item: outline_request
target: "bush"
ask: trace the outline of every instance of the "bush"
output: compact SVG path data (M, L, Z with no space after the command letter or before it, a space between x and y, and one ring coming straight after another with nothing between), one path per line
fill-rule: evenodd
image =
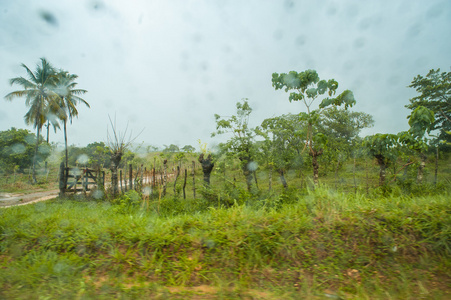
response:
M118 198L117 198L112 201L114 205L115 203L114 210L115 212L125 214L129 214L134 212L138 210L141 204L142 200L142 199L139 193L134 190L129 190L123 195Z

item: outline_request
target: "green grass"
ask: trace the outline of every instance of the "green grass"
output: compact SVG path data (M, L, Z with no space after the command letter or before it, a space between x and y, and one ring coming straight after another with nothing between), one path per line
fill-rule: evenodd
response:
M43 169L38 170L37 175L37 184L32 184L31 174L17 173L16 175L12 174L7 175L3 174L0 174L0 192L7 193L26 193L26 194L39 191L58 189L58 169L53 167L48 170L48 172Z
M233 205L226 208L232 196L215 199L202 198L185 200L175 197L151 199L146 206L140 196L133 192L112 201L102 202L63 199L0 210L0 298L13 299L110 299L114 298L191 299L324 299L332 297L344 299L449 299L451 295L451 206L448 194L425 196L385 196L335 192L326 188L319 188L315 190L288 191L283 194L249 195L244 191L238 191Z

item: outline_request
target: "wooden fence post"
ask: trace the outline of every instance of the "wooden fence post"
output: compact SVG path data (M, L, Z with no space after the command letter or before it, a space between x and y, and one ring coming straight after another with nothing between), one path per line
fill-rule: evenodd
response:
M142 191L143 185L144 169L143 164L141 164L141 175L139 180L140 182L140 192Z
M196 199L196 194L195 179L195 161L192 161L192 170L193 186L193 198Z
M120 177L119 181L120 179L120 184L119 184L120 186L120 190L122 194L124 193L123 188L123 184L122 186L123 182L122 169L120 169Z
M129 190L132 190L133 188L133 175L132 164L129 164Z
M187 170L185 167L184 173L184 177L183 192L183 198L186 199L186 195L185 191L187 180Z
M166 195L167 181L167 160L165 159L163 163L163 191L162 196L164 197Z
M64 162L61 162L59 172L59 189L60 191L59 196L62 197L65 195L66 184L67 180L65 178L65 174L66 174L65 170L65 166Z
M174 182L174 195L175 197L177 193L176 192L176 186L177 182L180 172L180 168L181 167L177 166L176 176Z

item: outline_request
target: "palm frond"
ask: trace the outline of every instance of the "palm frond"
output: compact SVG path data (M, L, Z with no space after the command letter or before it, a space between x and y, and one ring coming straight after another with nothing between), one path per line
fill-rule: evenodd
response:
M28 90L22 90L20 91L15 91L8 94L5 97L6 100L11 101L15 98L22 97L28 95L30 91Z
M18 77L10 79L10 85L15 85L13 84L21 85L23 88L28 89L32 88L36 88L36 84L22 77Z
M26 65L22 63L21 66L26 69L26 71L29 77L33 82L37 83L38 81L35 75Z

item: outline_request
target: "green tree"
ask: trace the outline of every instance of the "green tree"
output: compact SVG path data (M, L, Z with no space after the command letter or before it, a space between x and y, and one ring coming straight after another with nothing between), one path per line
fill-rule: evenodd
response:
M85 152L89 159L88 163L91 167L96 168L102 168L106 166L110 166L111 165L110 154L109 156L110 151L104 142L95 142L88 144L85 148Z
M338 171L344 161L354 154L353 152L357 145L361 143L361 139L358 135L362 129L371 127L375 124L372 116L363 112L356 112L332 106L323 110L318 123L316 124L317 132L324 134L327 138L327 147L323 155L323 160L327 161L329 166L334 168L334 164L330 162L335 162L335 169L336 179L338 176Z
M259 127L255 130L258 135L264 138L264 140L258 143L259 148L258 157L268 166L270 173L274 169L276 170L285 189L289 187L285 177L286 172L294 166L298 165L301 160L299 147L303 144L302 137L305 133L306 124L302 124L298 115L287 114L282 116L265 119Z
M74 166L81 162L86 160L82 158L86 156L87 156L87 152L85 148L74 146L76 145L70 145L67 152L68 156L67 161L68 159L68 164Z
M216 130L211 136L213 137L219 134L232 133L232 137L227 142L220 145L225 152L231 153L239 159L241 164L241 168L245 177L248 190L251 191L252 185L253 177L257 168L257 164L254 160L254 147L253 142L255 134L251 128L249 128L249 117L253 109L249 105L247 99L243 99L242 102L236 102L237 114L225 119L219 115L215 114L216 126Z
M359 134L362 129L371 127L375 124L372 116L363 112L356 112L332 106L324 109L320 117L317 125L318 131L328 136L328 142L329 144L333 142L352 145L353 140L358 139Z
M409 122L410 128L407 132L403 132L399 133L400 142L416 152L420 158L420 163L418 168L417 181L420 183L423 179L423 171L426 165L427 156L426 153L428 149L428 139L425 135L431 131L434 125L434 112L423 106L418 106L411 114L409 117Z
M413 88L420 94L410 100L410 104L405 106L413 111L419 107L422 106L434 112L434 121L430 130L439 130L438 138L443 141L447 142L451 142L451 136L445 132L451 131L451 72L440 72L440 69L435 70L431 69L425 77L419 75L414 78L409 87Z
M379 176L379 185L382 186L385 184L386 174L386 170L389 165L395 161L398 155L399 145L398 140L399 136L396 134L383 134L377 133L377 134L365 137L363 141L363 145L367 148L370 154L376 159L380 169Z
M177 145L173 144L168 145L170 146L164 145L164 147L163 152L168 153L175 153L180 151L180 149Z
M36 141L36 136L25 129L17 129L13 127L9 130L0 132L0 168L5 171L8 172L14 171L17 166L21 171L32 166L34 156L34 145ZM51 147L48 143L44 143L39 146L37 158L37 161L44 161L51 153Z
M306 145L309 150L309 154L312 158L313 176L313 180L316 186L318 183L318 156L322 155L324 149L323 147L327 140L325 135L319 132L314 132L314 127L319 121L319 119L325 108L329 106L342 106L346 109L353 106L356 102L354 98L353 94L350 90L346 90L334 98L330 98L335 95L338 88L338 82L333 79L327 80L321 80L315 70L308 70L301 72L291 71L288 73L272 73L272 85L276 90L283 89L287 92L291 91L289 97L289 101L299 101L303 102L307 110L305 114L300 114L302 120L307 120ZM312 109L313 104L318 97L326 94L330 97L323 98L318 109Z
M73 117L78 117L77 103L82 103L89 107L90 107L88 103L78 95L83 95L88 91L81 89L75 88L77 84L75 81L78 77L78 76L74 74L70 74L66 71L60 70L57 74L57 81L54 90L59 96L58 107L57 115L63 123L65 144L65 157L66 167L68 167L68 157L67 134L67 119L72 123Z
M185 145L185 146L181 148L181 150L187 153L194 153L196 151L195 147L194 147L190 145Z
M25 104L29 109L24 118L27 125L32 125L37 131L37 137L35 147L35 153L33 161L33 169L32 174L34 183L37 183L36 174L36 164L38 156L38 150L40 142L40 135L42 127L45 123L49 114L57 104L58 96L54 91L55 85L57 81L54 68L45 58L41 58L41 63L36 66L35 72L33 72L24 64L21 66L26 70L27 78L21 77L17 77L10 79L10 85L20 85L23 89L9 93L5 96L6 100L12 101L15 98L25 98Z

